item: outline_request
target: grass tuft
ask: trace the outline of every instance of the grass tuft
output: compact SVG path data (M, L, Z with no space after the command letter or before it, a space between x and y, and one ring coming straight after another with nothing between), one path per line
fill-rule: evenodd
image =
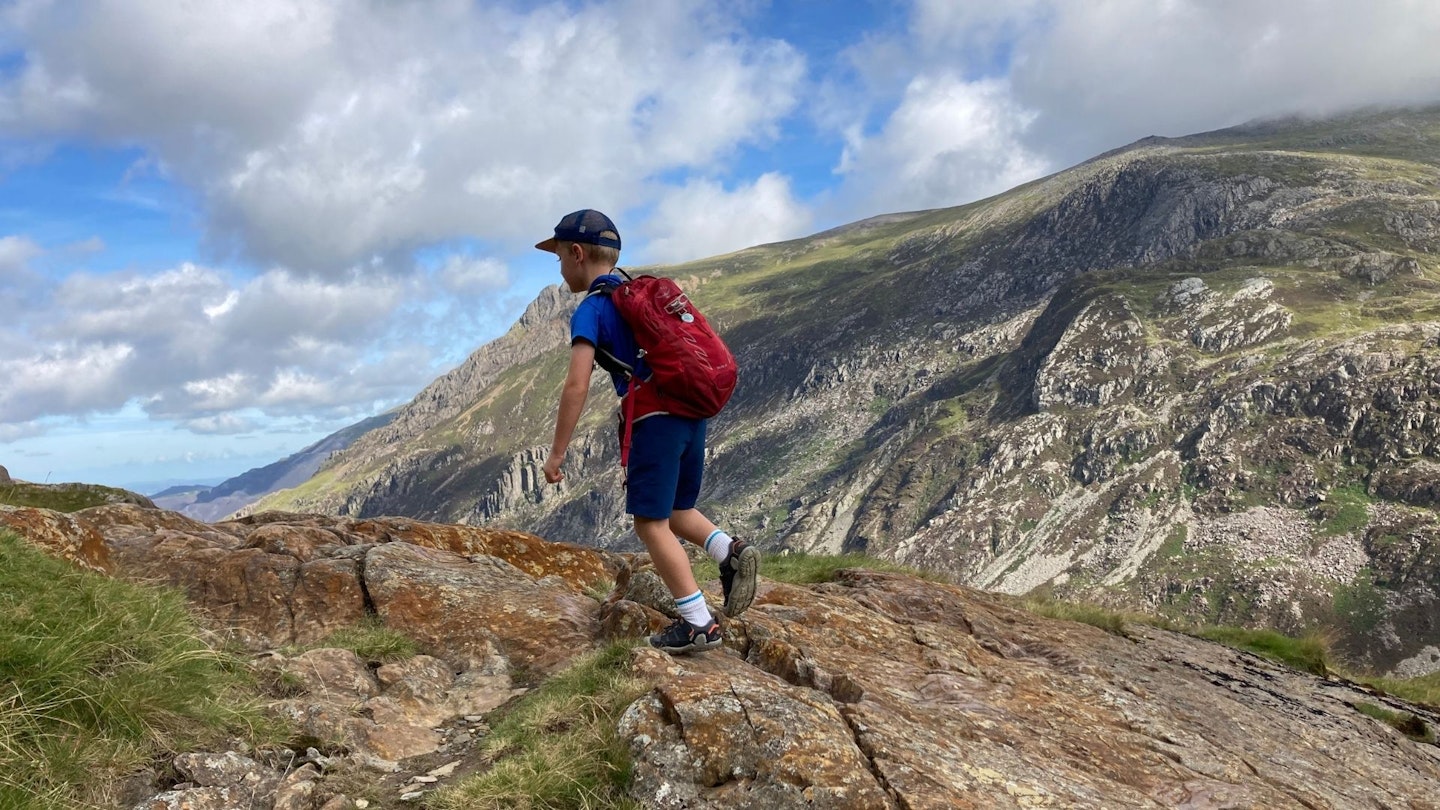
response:
M1272 630L1259 630L1227 626L1193 627L1185 632L1233 647L1244 649L1299 670L1322 676L1329 674L1328 659L1328 644L1322 636L1312 633L1299 638L1288 636Z
M10 533L0 531L0 807L67 807L105 803L118 780L163 753L196 748L237 733L261 744L283 739L284 731L276 721L264 717L255 696L257 691L242 662L207 645L178 592L136 586L83 570L47 556Z
M824 555L793 553L767 555L762 562L762 575L768 578L793 584L812 584L833 581L837 572L844 569L858 568L906 574L930 581L949 582L943 576L860 554Z
M1364 676L1352 677L1352 679L1370 686L1386 694L1414 703L1440 709L1440 672L1433 672L1427 675L1408 679L1400 679Z
M1078 622L1091 625L1117 636L1128 637L1126 630L1128 620L1125 614L1085 603L1074 603L1059 601L1042 595L1030 597L1024 600L1024 606L1032 612L1051 618Z
M627 672L632 644L620 642L580 660L572 667L543 683L508 710L493 727L485 749L493 764L488 770L433 795L425 802L429 810L589 810L638 807L624 795L630 780L630 758L627 746L617 733L618 720L625 709L645 692L646 687Z
M307 649L335 648L351 650L363 660L390 663L414 657L418 651L416 644L409 636L384 625L381 618L371 615L355 625L337 630L316 644L310 645Z
M1354 708L1361 713L1385 723L1415 741L1430 744L1436 744L1436 733L1422 718L1407 712L1397 712L1371 703L1361 702L1354 704Z

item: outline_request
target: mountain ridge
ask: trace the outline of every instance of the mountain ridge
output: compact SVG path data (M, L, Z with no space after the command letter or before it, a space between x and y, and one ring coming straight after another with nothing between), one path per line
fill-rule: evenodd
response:
M714 423L704 500L713 518L771 550L864 553L953 574L962 582L1019 594L1038 587L1111 605L1299 632L1321 626L1339 629L1345 652L1379 668L1411 666L1440 650L1440 629L1431 618L1440 584L1436 504L1411 467L1438 458L1435 324L1440 318L1440 110L1364 112L1325 121L1269 122L1179 138L1145 139L994 197L955 208L878 217L811 236L657 270L680 279L729 342L743 370L734 402ZM306 484L255 506L363 516L386 514L523 528L549 537L615 548L635 547L623 514L611 414L593 406L577 432L564 486L546 487L540 474L565 357L566 317L574 302L548 287L514 328L399 411L404 429L372 434L338 455ZM1253 552L1245 533L1281 538L1298 532L1305 542L1279 546L1275 560Z

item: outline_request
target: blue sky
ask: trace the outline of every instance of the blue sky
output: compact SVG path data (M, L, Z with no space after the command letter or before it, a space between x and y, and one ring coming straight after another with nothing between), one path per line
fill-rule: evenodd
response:
M153 491L166 482L213 482L283 457L346 425L401 403L510 325L544 285L556 283L554 262L531 248L566 211L597 206L618 220L627 264L676 262L803 235L879 213L965 204L1151 134L1182 135L1265 117L1440 100L1440 5L1426 0L1059 0L866 2L667 2L515 3L336 0L93 0L16 0L0 4L0 461L17 479L103 483Z

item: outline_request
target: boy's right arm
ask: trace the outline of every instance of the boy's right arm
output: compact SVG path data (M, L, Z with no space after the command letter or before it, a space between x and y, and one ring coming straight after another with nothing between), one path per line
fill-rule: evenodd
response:
M578 340L573 343L570 364L560 398L552 447L543 467L544 474L548 483L558 483L565 477L560 469L565 457L571 437L585 406L595 359L595 347L584 340Z

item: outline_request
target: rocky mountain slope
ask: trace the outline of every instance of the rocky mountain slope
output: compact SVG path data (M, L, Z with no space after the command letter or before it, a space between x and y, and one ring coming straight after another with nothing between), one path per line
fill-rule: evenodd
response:
M886 216L809 237L668 268L718 325L741 361L741 386L732 405L714 423L704 499L713 517L771 550L855 551L944 572L979 587L1017 594L1044 587L1065 596L1219 622L1271 625L1293 633L1324 628L1357 663L1410 674L1440 668L1440 486L1440 109L1371 112L1323 121L1280 121L1177 139L1150 138L1007 193L960 208ZM565 360L567 301L552 289L535 302L511 332L429 387L389 425L331 459L311 480L258 506L357 516L391 515L511 527L603 548L624 548L627 539L611 413L593 405L574 444L564 487L545 487L541 471ZM607 401L599 376L592 396Z
M272 493L299 485L309 479L331 455L347 447L360 437L387 426L396 414L388 412L344 428L281 460L246 472L211 487L173 487L151 497L158 507L174 510L201 521L215 521L226 517Z
M726 646L681 660L637 648L628 667L646 687L617 723L634 759L629 793L643 808L783 808L1258 807L1434 807L1440 778L1440 751L1432 740L1440 715L1340 679L1298 672L1236 650L1150 627L1133 626L1125 637L1025 612L1012 599L899 574L847 569L816 585L764 581L750 612L725 622ZM353 808L338 776L359 766L384 774L395 808L506 757L471 745L494 709L612 638L635 639L666 622L658 578L640 556L547 542L523 533L407 520L266 514L211 525L134 505L113 505L70 514L0 506L0 524L54 555L127 579L168 583L185 590L209 624L255 654L254 665L280 688L272 705L327 751L181 753L171 766L137 777L143 808ZM276 647L313 641L366 615L418 640L422 655L380 667L337 648L288 653ZM1386 712L1409 716L1421 742L1374 718Z

